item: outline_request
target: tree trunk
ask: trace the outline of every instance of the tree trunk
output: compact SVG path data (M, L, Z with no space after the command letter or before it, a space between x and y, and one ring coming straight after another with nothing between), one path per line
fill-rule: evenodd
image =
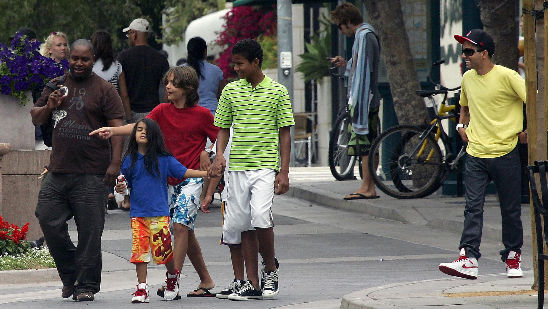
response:
M480 11L480 17L484 26L484 30L491 35L495 43L495 62L510 69L517 70L517 65L519 57L518 44L518 25L517 21L519 17L516 13L516 0L476 0Z
M404 22L400 0L385 0L381 1L373 0L364 0L364 2L370 23L375 29L380 39L381 51L381 56L385 63L396 115L400 124L411 124L415 125L424 123L426 115L426 110L423 101L415 93L420 87L415 67Z

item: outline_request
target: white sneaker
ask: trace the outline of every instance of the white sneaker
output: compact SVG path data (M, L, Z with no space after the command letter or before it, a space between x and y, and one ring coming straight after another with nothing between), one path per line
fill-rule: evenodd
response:
M470 258L466 256L465 250L466 249L462 248L458 259L452 262L448 263L441 263L439 266L439 270L444 273L453 276L469 279L477 279L478 271L478 262L476 258Z
M171 274L168 272L166 272L166 284L163 296L164 300L168 300L169 301L174 300L180 298L179 293L179 277L180 273L178 270L175 274Z
M516 278L521 277L523 276L523 272L521 268L520 259L520 253L514 251L510 251L506 260L506 265L507 277L512 278Z
M133 303L148 303L149 301L149 291L148 284L146 283L139 283L137 286L137 291L133 293L132 302Z

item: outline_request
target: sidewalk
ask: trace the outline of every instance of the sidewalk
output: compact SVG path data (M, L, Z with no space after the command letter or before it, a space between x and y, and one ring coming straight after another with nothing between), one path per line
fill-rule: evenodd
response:
M442 279L400 283L372 288L343 295L340 304L329 301L288 306L287 308L298 309L324 308L328 309L341 308L410 308L457 307L462 309L475 308L535 308L537 303L536 292L530 289L533 282L533 271L526 271L523 278L507 279L504 274L482 275L476 280L470 280L447 277ZM311 167L309 168L292 168L290 174L290 189L288 195L317 204L349 211L360 212L377 217L401 222L406 224L429 227L435 229L449 231L458 236L461 232L463 220L464 198L443 196L435 194L423 199L401 200L389 197L378 191L379 199L367 200L343 201L343 195L356 191L361 180L337 181L331 176L328 167ZM1 284L26 285L33 285L49 282L58 282L58 274L54 269L35 271L0 271L0 280ZM103 253L104 272L103 281L103 290L108 291L120 285L120 272L128 271L128 275L122 277L132 278L133 270L128 270L128 264L126 260L112 254ZM483 237L493 243L500 242L501 228L499 207L495 196L487 196L485 206ZM531 234L529 205L522 205L522 221L524 225L525 252L531 257ZM106 229L102 239L130 239L131 234L121 235L121 231ZM162 282L163 278L149 278L153 284ZM50 292L52 298L58 297L59 290ZM0 293L0 304L6 301ZM128 281L124 286L128 286L133 283Z
M537 294L531 287L533 280L533 271L526 271L523 278L509 279L503 274L479 276L477 280L471 280L449 277L443 279L401 283L377 287L355 292L343 296L340 308L345 309L359 308L363 309L368 308L382 309L387 308L411 308L456 307L464 309L501 308L537 308ZM426 198L406 200L399 200L388 196L377 189L380 199L347 201L343 200L344 195L351 193L359 187L361 180L335 181L327 167L313 167L311 168L294 168L290 173L290 189L289 194L295 197L326 206L364 213L377 217L415 225L424 226L460 234L462 230L464 203L464 197L451 197L434 194ZM484 214L483 239L500 242L501 228L500 208L495 195L486 196ZM531 234L531 227L529 205L522 205L522 219L526 246L530 246ZM523 249L531 253L530 248Z

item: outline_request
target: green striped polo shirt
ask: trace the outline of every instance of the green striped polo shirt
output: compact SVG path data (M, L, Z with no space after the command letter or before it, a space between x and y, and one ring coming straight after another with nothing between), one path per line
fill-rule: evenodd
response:
M279 128L294 125L292 108L287 88L266 76L254 89L244 78L230 83L223 89L215 115L214 124L221 128L229 128L233 125L233 133L229 161L229 170L234 171L256 170L270 168L279 171Z

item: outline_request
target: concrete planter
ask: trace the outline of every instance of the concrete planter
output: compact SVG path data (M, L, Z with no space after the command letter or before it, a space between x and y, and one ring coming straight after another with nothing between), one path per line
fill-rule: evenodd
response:
M30 111L33 106L32 100L25 105L21 105L15 97L4 95L0 95L0 123L0 143L9 143L12 150L35 150L35 140L34 136L35 128L31 121ZM31 96L30 92L27 92L27 98Z

